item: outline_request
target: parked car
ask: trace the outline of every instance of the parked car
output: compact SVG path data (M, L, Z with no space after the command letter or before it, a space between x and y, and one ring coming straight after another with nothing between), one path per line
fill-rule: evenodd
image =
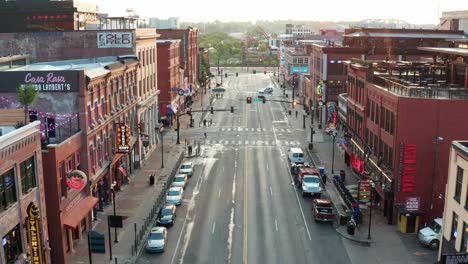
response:
M312 208L315 222L316 221L332 222L335 218L335 214L334 214L331 201L326 199L314 199L312 202Z
M257 97L260 98L264 98L265 97L265 93L262 91L258 91L257 93Z
M319 171L315 168L300 168L297 175L295 182L302 192L302 196L311 195L315 197L320 198L322 190L322 188L320 185L320 176Z
M434 250L439 248L440 241L443 223L443 219L441 218L435 218L429 226L419 230L418 235L419 241L426 246L427 246Z
M166 202L171 204L180 205L182 202L184 191L182 187L171 187L168 191L166 197Z
M146 247L146 251L150 253L159 253L164 252L166 244L167 244L167 229L164 227L159 226L157 227L153 227L148 237Z
M272 94L273 92L273 88L269 87L268 87L258 90L258 93L267 94Z
M160 211L159 215L157 219L157 223L160 225L168 225L172 226L174 223L176 215L176 206L173 204L166 204Z
M187 174L189 178L190 177L194 174L193 173L194 169L193 164L192 162L186 162L182 164L179 170L179 173L182 174Z
M303 164L304 162L304 154L301 148L295 148L297 147L288 149L288 160L297 164Z
M187 174L177 174L174 178L173 182L172 182L171 186L176 187L182 187L184 190L188 182L188 178Z

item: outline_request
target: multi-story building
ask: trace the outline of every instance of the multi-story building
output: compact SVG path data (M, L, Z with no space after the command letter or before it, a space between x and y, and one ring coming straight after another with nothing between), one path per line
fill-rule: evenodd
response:
M330 41L319 43L303 42L310 56L310 76L312 84L314 88L320 85L323 92L319 97L318 93L303 91L310 96L303 101L310 107L319 103L322 103L328 107L335 107L338 100L338 95L346 92L346 84L347 78L343 62L350 59L369 60L411 61L420 60L430 60L432 55L425 51L417 49L420 47L450 47L453 41L464 37L463 31L408 29L357 28L346 29L342 45L338 45ZM318 111L315 113L319 120L320 124L325 123L326 127L330 125L328 121L330 116L326 114L331 111Z
M136 57L128 55L123 57L105 57L88 59L31 64L21 68L0 72L0 103L2 108L11 108L16 106L16 88L23 84L32 84L40 91L38 100L30 109L30 119L41 121L41 139L43 150L44 173L48 175L45 181L48 223L56 228L49 230L50 241L53 245L52 257L53 263L67 263L67 252L71 251L75 240L83 237L84 232L90 229L94 220L100 218L98 213L111 199L111 189L116 192L126 183L137 159L135 149L137 139L141 129L138 122L138 106L137 75L138 61ZM132 134L124 145L123 153L119 153L119 146L116 142L117 133L124 125ZM81 188L70 187L69 180L77 175L82 179L87 179Z
M178 29L179 27L179 18L177 17L170 17L166 19L154 18L149 18L149 26L158 29Z
M468 132L468 127L464 121L468 111L468 74L466 74L466 54L466 50L451 48L424 48L439 50L437 55L434 51L433 62L408 62L382 61L376 62L355 60L345 62L347 74L348 93L346 130L353 136L348 141L347 150L344 154L345 161L357 172L368 176L377 183L375 189L382 203L382 208L390 223L396 218L401 232L416 232L420 224L443 213L443 200L439 198L445 194L446 174L448 167L448 153L451 141L465 137ZM415 199L420 201L417 208L406 208L407 199ZM445 52L447 56L440 55ZM433 162L432 166L427 165Z
M157 31L160 35L160 39L181 39L180 50L180 65L184 70L184 82L181 84L185 90L187 86L189 89L193 89L198 90L198 32L199 32L197 28L188 27L187 29L158 29Z
M442 12L442 14L440 18L439 28L445 30L461 30L467 32L468 32L468 10L461 10L459 11L450 11Z
M180 72L180 49L181 41L177 39L167 40L161 39L157 41L158 73L158 86L160 91L159 98L160 108L159 116L161 122L167 125L173 123L176 114L180 111L184 111L186 99L187 99L191 96L191 92L188 88L184 89L181 85L183 82L183 73ZM184 91L180 95L179 91Z
M443 217L443 225L441 233L439 252L439 262L443 254L454 255L464 253L465 257L468 250L468 173L468 141L452 141L449 156L448 175L445 195L443 196L445 203Z
M15 261L22 254L29 254L32 260L42 260L37 263L51 263L49 237L49 224L46 212L46 204L41 149L40 123L36 121L14 130L0 136L0 236L2 240L2 247L0 247L0 263L16 263ZM3 117L10 115L1 112Z
M34 1L20 0L14 1L0 1L0 32L15 32L38 31L85 30L89 26L93 26L99 23L99 14L97 5L91 2L77 1L54 1L40 0Z

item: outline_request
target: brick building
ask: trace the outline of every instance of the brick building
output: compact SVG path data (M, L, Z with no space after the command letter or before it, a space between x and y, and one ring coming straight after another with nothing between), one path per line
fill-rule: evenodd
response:
M44 173L48 175L45 182L47 209L49 224L60 228L49 229L50 241L53 246L52 259L55 263L67 263L67 252L73 249L74 240L83 238L85 232L91 227L94 220L100 218L99 213L111 200L111 188L117 192L127 182L135 160L135 146L140 130L137 111L138 93L136 84L138 63L136 56L127 55L123 57L109 57L33 64L12 70L0 72L0 101L1 107L10 108L17 106L15 90L21 84L33 83L40 92L39 98L34 106L30 108L30 119L41 121L41 139L43 150ZM131 132L131 136L126 144L128 153L117 153L116 135L117 123L126 124ZM68 180L75 171L81 172L90 184L81 189L76 190L69 186Z
M336 108L339 94L346 92L346 84L347 78L343 62L354 58L360 60L380 60L403 61L428 60L432 60L432 55L424 50L419 50L418 47L451 47L452 41L464 37L463 31L435 30L409 29L356 28L353 28L345 30L344 38L341 46L329 41L318 43L304 42L305 49L310 56L310 75L304 78L309 78L311 83L310 89L315 88L322 82L320 89L324 92L318 96L313 91L302 91L308 96L303 100L309 107L322 101L329 108L331 107ZM322 111L317 106L315 116L319 117L319 123L325 126L329 126L328 120L330 116L326 115L327 111Z
M347 71L348 95L346 111L347 115L345 128L352 137L344 137L344 159L357 172L368 176L377 183L375 189L381 203L383 212L388 218L389 224L396 220L401 232L416 232L420 224L426 222L428 218L441 216L443 209L443 198L447 176L450 141L466 137L468 130L468 126L464 120L468 114L468 85L466 71L453 71L463 60L466 68L466 56L450 57L433 56L433 62L355 61L346 61ZM421 202L416 210L406 209L406 201L411 198L416 198Z
M186 29L158 29L157 31L161 39L177 39L181 40L180 49L180 65L184 70L184 78L183 89L186 85L191 89L198 90L198 29L196 28L189 27Z
M33 260L42 259L42 263L51 263L48 227L50 223L46 214L46 204L41 150L40 123L36 121L0 136L0 236L2 240L2 247L0 247L0 263L13 263L22 253L29 254ZM6 124L11 114L1 111L3 119L1 126L13 127L16 123Z
M160 108L160 112L159 114L161 122L167 124L172 124L174 116L179 110L184 111L186 98L192 95L188 89L183 93L187 92L187 96L181 95L178 94L178 90L183 89L180 84L183 84L183 70L180 69L180 48L181 40L167 40L161 39L157 41L158 51L157 58L158 56L158 87L160 91L159 98Z

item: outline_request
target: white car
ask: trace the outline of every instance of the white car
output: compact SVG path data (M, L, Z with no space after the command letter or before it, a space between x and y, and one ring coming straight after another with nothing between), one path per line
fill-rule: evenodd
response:
M179 170L179 173L182 174L187 174L189 178L190 177L193 175L193 163L191 162L186 162L182 164Z
M148 237L146 247L146 251L150 253L154 252L157 253L164 252L166 244L167 244L167 229L164 227L159 226L157 227L153 227Z
M179 174L175 176L173 181L171 185L171 187L181 187L185 189L186 185L188 181L187 176L187 174Z
M182 187L171 187L168 191L166 197L166 202L170 204L180 205L182 202L183 197L184 195L184 191Z
M273 93L273 88L271 87L267 87L263 89L263 92L269 94Z

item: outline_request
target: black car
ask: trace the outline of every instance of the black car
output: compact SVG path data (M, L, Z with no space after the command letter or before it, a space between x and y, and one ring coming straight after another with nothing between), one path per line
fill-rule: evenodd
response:
M172 204L166 204L161 210L158 217L157 222L160 225L170 225L172 226L175 220L176 214L176 205Z

